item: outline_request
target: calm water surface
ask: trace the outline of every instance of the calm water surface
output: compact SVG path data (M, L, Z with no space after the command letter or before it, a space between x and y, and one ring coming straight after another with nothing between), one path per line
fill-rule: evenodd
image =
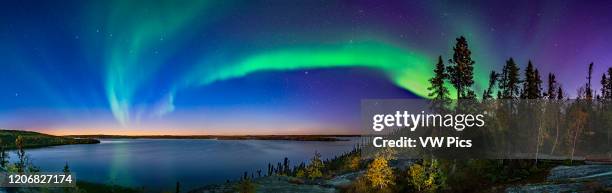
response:
M262 174L266 172L268 163L282 162L284 157L288 157L292 166L311 158L315 151L320 152L324 158L329 158L351 150L356 143L355 138L350 141L328 142L285 141L265 140L229 140L177 139L114 139L110 140L102 140L100 144L82 145L68 145L26 150L33 163L44 171L61 171L65 163L69 164L71 171L75 173L76 179L102 183L110 183L135 187L144 187L148 190L173 190L176 182L179 181L183 190L189 189L213 183L219 183L237 179L246 171L262 170ZM16 155L12 153L11 158L15 159Z

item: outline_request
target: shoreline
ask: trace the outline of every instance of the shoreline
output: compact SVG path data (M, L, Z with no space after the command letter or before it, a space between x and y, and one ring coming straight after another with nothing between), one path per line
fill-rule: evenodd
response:
M347 139L343 139L341 138L356 137L360 137L360 135L66 135L62 137L93 139L206 139L229 140L275 140L298 141L350 141Z
M35 132L30 131L12 130L0 130L0 145L2 145L4 149L9 151L14 150L18 148L15 143L15 141L18 137L22 137L24 140L23 149L33 149L65 145L88 144L98 144L101 142L99 140L91 138L75 138L64 136L58 136Z

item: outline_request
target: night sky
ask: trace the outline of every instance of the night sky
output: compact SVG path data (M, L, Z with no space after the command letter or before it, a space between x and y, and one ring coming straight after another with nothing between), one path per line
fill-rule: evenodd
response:
M33 130L57 134L266 134L355 133L359 131L360 100L368 98L410 98L426 96L429 78L438 55L449 59L456 36L465 35L474 54L477 94L486 84L489 70L500 70L506 59L512 56L523 68L531 59L543 75L554 71L565 89L572 94L585 80L588 62L595 62L594 76L597 83L604 70L612 64L612 3L576 1L509 1L505 3L488 1L330 1L173 1L74 1L1 1L0 6L0 128Z

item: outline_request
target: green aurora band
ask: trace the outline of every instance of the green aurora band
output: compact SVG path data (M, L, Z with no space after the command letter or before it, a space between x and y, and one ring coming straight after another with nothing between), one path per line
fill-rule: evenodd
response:
M205 63L199 64L197 69L187 76L186 80L172 89L170 95L173 100L175 93L183 89L205 86L220 81L243 77L257 72L272 71L282 71L350 67L362 67L383 71L394 84L411 92L421 97L427 98L429 82L428 81L433 75L432 69L434 62L430 56L420 54L387 44L375 43L355 43L337 46L330 46L312 49L290 49L260 53L245 58L235 63L216 65ZM116 115L129 115L128 106L115 107L111 105ZM455 90L451 89L450 97L457 95ZM483 88L480 81L476 81L477 87Z
M306 48L298 49L290 49L261 53L245 58L237 63L228 65L223 64L221 68L196 70L194 74L188 77L187 85L192 86L204 86L219 81L246 76L253 73L265 71L273 71L296 70L327 68L348 67L364 67L383 71L397 85L421 97L427 97L428 89L428 81L433 75L432 69L433 63L432 57L420 54L396 47L391 45L378 43L353 43L349 44L310 49ZM208 63L200 66L213 66Z
M196 4L177 4L172 1L146 9L137 9L138 4L121 1L117 1L106 18L108 28L104 29L110 39L105 47L109 48L105 57L105 85L106 95L113 115L119 124L125 127L130 123L130 115L135 112L134 103L137 93L146 86L181 47L186 42L190 40L189 36L179 32L186 31L191 23L206 24L225 14L223 10L232 3L219 3L200 1ZM237 60L215 62L205 59L195 63L194 69L184 76L182 80L171 86L168 95L160 101L164 109L146 109L156 114L162 115L174 110L173 102L176 93L182 90L209 85L215 82L247 76L255 72L302 70L327 68L362 67L384 72L394 84L422 97L427 97L428 79L432 77L435 57L413 51L397 45L380 41L355 41L350 43L317 46L293 47L262 51L244 56L233 56ZM475 89L485 88L479 83L483 83L481 73L477 72ZM205 20L199 19L202 14L206 14ZM163 52L158 52L157 48L164 48ZM451 96L455 96L454 92L451 88ZM137 116L142 113L137 111Z
M130 107L136 91L149 81L164 63L178 48L178 42L187 40L177 34L183 30L187 30L190 23L198 19L201 13L212 12L225 6L224 4L207 1L195 1L187 3L177 3L173 1L160 1L144 10L138 2L124 1L113 1L111 11L108 15L106 29L110 42L106 47L110 48L107 53L105 85L106 93L113 115L122 126L127 126L130 120ZM212 19L216 15L208 13L207 18ZM158 52L158 47L163 47L165 52ZM206 23L200 19L196 22ZM169 38L173 41L163 41Z

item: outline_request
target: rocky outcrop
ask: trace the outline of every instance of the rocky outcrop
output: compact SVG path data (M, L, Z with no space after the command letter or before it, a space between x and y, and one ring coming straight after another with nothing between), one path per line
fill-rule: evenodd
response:
M546 183L536 184L531 184L507 188L506 192L553 192L587 192L608 191L612 192L612 165L582 165L578 166L558 166L552 169L546 179Z
M612 177L612 165L582 165L580 166L560 166L556 167L551 170L547 180L552 181L574 180L589 179L609 178Z
M326 182L321 182L305 183L301 180L293 177L281 176L269 176L255 179L253 182L255 185L257 193L294 193L298 192L302 193L332 193L337 192L335 188L330 186L322 185ZM188 193L220 193L235 192L236 183L227 183L221 184L207 186L189 191Z
M325 181L324 185L337 188L346 187L350 186L350 185L353 181L364 173L364 171L360 171L358 172L354 172L348 173L341 175L337 176L332 179Z

